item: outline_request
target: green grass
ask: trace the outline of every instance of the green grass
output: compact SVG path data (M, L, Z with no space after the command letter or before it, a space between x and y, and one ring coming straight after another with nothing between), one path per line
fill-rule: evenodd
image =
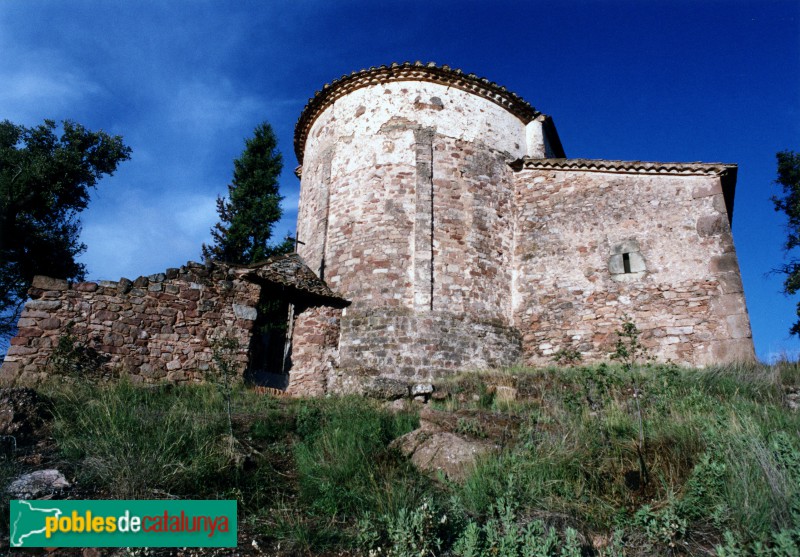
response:
M442 409L470 408L512 416L523 425L499 454L485 458L462 484L422 474L388 446L392 440L418 426L416 414L392 414L371 401L353 397L310 400L271 399L237 387L233 392L234 441L229 438L223 398L215 386L143 387L124 382L107 386L59 385L47 389L55 402L54 436L61 456L71 467L79 487L109 498L156 497L238 498L243 525L261 534L265 543L289 554L384 548L383 554L399 556L424 554L571 555L581 551L602 555L748 554L791 555L791 546L800 542L800 415L785 408L783 385L800 385L799 365L784 361L774 366L735 365L703 370L687 370L665 365L632 369L607 365L463 375L443 385L453 396L437 405ZM493 395L495 385L513 386L519 394L517 400L503 402Z

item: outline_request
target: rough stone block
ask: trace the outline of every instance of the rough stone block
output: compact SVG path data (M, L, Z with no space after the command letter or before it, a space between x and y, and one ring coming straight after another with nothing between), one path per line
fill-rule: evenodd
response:
M720 340L711 342L711 348L712 358L711 363L718 364L737 362L752 361L754 358L753 343L745 343L738 339L732 340Z
M711 215L697 218L696 228L698 235L702 237L716 236L729 231L727 217L723 215Z
M118 282L118 291L124 294L129 292L133 286L133 282L128 279L123 277Z
M44 311L55 310L61 308L62 302L58 300L32 300L25 303L25 308L29 310L39 310Z
M739 270L737 256L733 253L730 253L712 257L709 264L709 270L714 273L727 272L734 272L738 273Z
M181 364L180 360L175 359L170 361L166 364L166 368L169 372L170 371L176 370L181 368Z
M711 312L716 315L725 316L737 314L746 314L746 307L743 295L741 294L724 294L712 300L711 305Z
M257 318L257 310L256 308L239 304L233 304L233 309L234 313L237 318L246 320L253 321Z
M61 320L55 316L51 318L44 319L39 323L39 327L44 330L51 330L58 329L61 325Z
M67 281L63 279L58 279L40 275L36 275L33 279L31 285L34 288L49 291L62 291L70 289Z
M100 310L95 315L95 320L103 322L104 321L113 321L119 318L118 314L110 311L104 310Z
M701 185L695 186L692 192L692 197L696 199L697 198L707 197L713 195L722 194L721 181L717 178L712 178Z
M743 292L743 284L739 273L729 272L725 273L720 273L717 278L718 278L722 291L726 294L739 293Z
M93 282L81 282L74 285L74 290L81 292L95 292L98 288L98 284Z
M180 295L183 299L192 301L196 301L200 299L201 295L201 291L198 289L190 289L182 290Z
M738 339L747 338L751 337L751 332L749 320L747 314L737 314L735 315L730 315L726 317L727 327L731 339Z
M38 350L33 347L16 345L12 345L7 349L6 356L18 356L36 354Z
M13 386L22 371L22 364L18 362L7 360L0 365L0 386Z

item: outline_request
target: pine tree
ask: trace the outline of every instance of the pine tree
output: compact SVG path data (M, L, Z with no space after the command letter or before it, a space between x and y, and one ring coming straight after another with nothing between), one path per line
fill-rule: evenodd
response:
M800 247L800 154L790 151L783 151L776 154L778 175L776 183L783 187L783 197L772 196L776 211L784 212L788 218L788 236L784 246L787 254L796 248ZM791 295L796 294L800 289L800 260L793 257L777 271L787 276L784 282L784 293ZM798 319L790 329L790 334L800 335L800 303L798 303L797 311Z
M287 253L293 249L293 241L289 236L280 244L275 246L270 243L273 225L282 217L280 203L283 198L279 192L278 180L283 166L282 157L277 148L277 140L270 125L266 121L256 127L252 138L246 140L245 149L240 157L234 161L233 181L228 187L228 197L217 197L217 210L220 220L211 230L213 245L202 244L202 252L204 259L239 264L252 264L276 254Z

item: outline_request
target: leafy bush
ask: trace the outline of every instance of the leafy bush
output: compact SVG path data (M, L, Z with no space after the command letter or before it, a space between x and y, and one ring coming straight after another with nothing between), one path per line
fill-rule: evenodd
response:
M103 375L103 365L109 358L100 354L94 349L85 343L78 340L77 336L73 333L75 323L69 322L66 326L63 333L59 336L57 343L50 356L47 364L49 372L53 375L81 379L97 379Z
M472 520L455 544L453 550L456 555L464 557L480 557L486 555L493 555L497 557L581 557L582 551L577 531L569 526L565 529L562 543L554 527L547 528L541 520L533 520L524 526L520 524L517 506L508 499L501 498L491 508L490 517L482 527Z

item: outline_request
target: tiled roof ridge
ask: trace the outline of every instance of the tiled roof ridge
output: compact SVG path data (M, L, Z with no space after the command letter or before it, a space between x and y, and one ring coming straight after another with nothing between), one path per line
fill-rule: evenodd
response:
M310 269L300 255L296 253L272 256L262 261L247 265L222 264L234 270L242 279L249 280L258 278L276 283L323 298L349 304L346 299L334 291Z
M692 175L721 175L738 169L736 164L723 163L631 161L595 159L569 158L532 158L526 157L511 164L517 170L525 169L580 170L598 172L635 173L654 174Z
M481 96L506 109L527 124L540 114L533 106L516 94L492 81L447 65L440 66L433 62L424 63L417 61L413 62L394 63L355 71L326 84L310 98L299 118L295 127L294 146L298 162L302 165L304 148L308 132L316 119L326 108L342 97L357 89L381 83L404 81L426 81L445 85Z

